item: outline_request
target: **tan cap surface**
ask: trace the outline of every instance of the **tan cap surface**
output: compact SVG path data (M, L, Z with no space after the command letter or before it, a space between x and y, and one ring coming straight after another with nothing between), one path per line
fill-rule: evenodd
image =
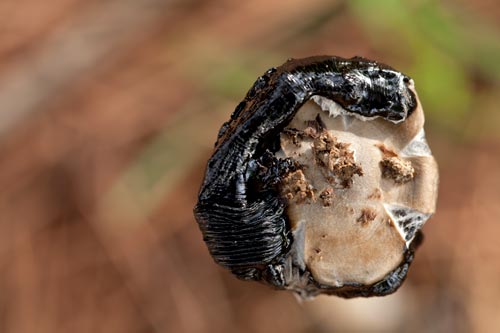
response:
M382 279L402 262L405 250L417 231L435 210L438 176L436 163L427 146L423 132L424 117L420 104L406 121L396 124L380 118L368 120L338 113L339 105L323 98L315 98L301 108L281 136L281 151L276 155L294 159L302 167L297 173L287 178L282 187L282 194L289 200L288 213L295 235L296 261L306 266L319 283L336 287L354 283L369 285Z

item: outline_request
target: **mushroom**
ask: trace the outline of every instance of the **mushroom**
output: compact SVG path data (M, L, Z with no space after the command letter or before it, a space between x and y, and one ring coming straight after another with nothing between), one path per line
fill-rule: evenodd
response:
M272 68L259 78L227 122L220 129L214 152L208 163L205 176L194 212L205 241L214 260L241 279L262 281L278 289L290 290L305 298L322 293L348 297L385 295L396 291L403 281L422 237L420 229L435 210L438 180L437 165L426 142L423 128L424 116L412 79L385 65L359 57L348 59L329 56L322 56L289 61L277 68Z

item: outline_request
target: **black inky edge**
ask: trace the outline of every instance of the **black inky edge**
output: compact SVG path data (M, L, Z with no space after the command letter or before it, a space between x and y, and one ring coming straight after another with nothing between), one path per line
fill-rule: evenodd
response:
M329 56L320 56L296 60L290 60L278 68L272 68L257 80L226 123L220 129L214 152L208 163L205 176L194 212L208 248L216 262L229 269L240 278L264 281L279 289L287 288L284 272L285 262L293 241L285 210L286 202L278 196L277 184L280 178L295 167L289 159L277 159L273 155L279 148L279 135L303 104L316 94L335 101L348 111L366 117L382 117L393 122L404 121L416 107L416 98L408 86L410 78L385 65L359 57L348 59ZM346 297L382 295L394 292L403 281L413 256L413 250L409 249L402 264L383 280L371 286L345 286L341 288L319 286L310 276L309 293L327 292Z

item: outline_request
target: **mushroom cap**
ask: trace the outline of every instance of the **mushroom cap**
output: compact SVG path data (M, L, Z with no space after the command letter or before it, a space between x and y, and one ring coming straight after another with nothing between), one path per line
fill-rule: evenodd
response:
M436 163L425 140L423 111L410 78L386 65L360 57L346 59L334 56L318 56L302 59L291 59L281 66L270 69L260 76L219 132L213 154L208 161L194 213L208 250L216 262L229 270L240 279L261 281L275 288L292 290L304 298L323 293L347 297L385 295L396 291L405 278L416 247L420 242L420 228L435 210L438 176Z

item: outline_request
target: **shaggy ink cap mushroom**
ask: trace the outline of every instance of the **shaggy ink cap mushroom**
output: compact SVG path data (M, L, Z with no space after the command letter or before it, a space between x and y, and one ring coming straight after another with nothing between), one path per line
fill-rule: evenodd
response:
M435 211L438 179L437 166L426 142L423 128L424 116L412 79L385 65L358 57L347 59L329 56L323 56L289 61L277 68L272 68L259 78L227 122L220 129L214 152L209 161L194 212L208 249L217 263L229 269L240 279L261 281L279 289L291 290L305 298L322 293L348 297L385 295L396 291L405 278L415 250L421 239L421 227Z

